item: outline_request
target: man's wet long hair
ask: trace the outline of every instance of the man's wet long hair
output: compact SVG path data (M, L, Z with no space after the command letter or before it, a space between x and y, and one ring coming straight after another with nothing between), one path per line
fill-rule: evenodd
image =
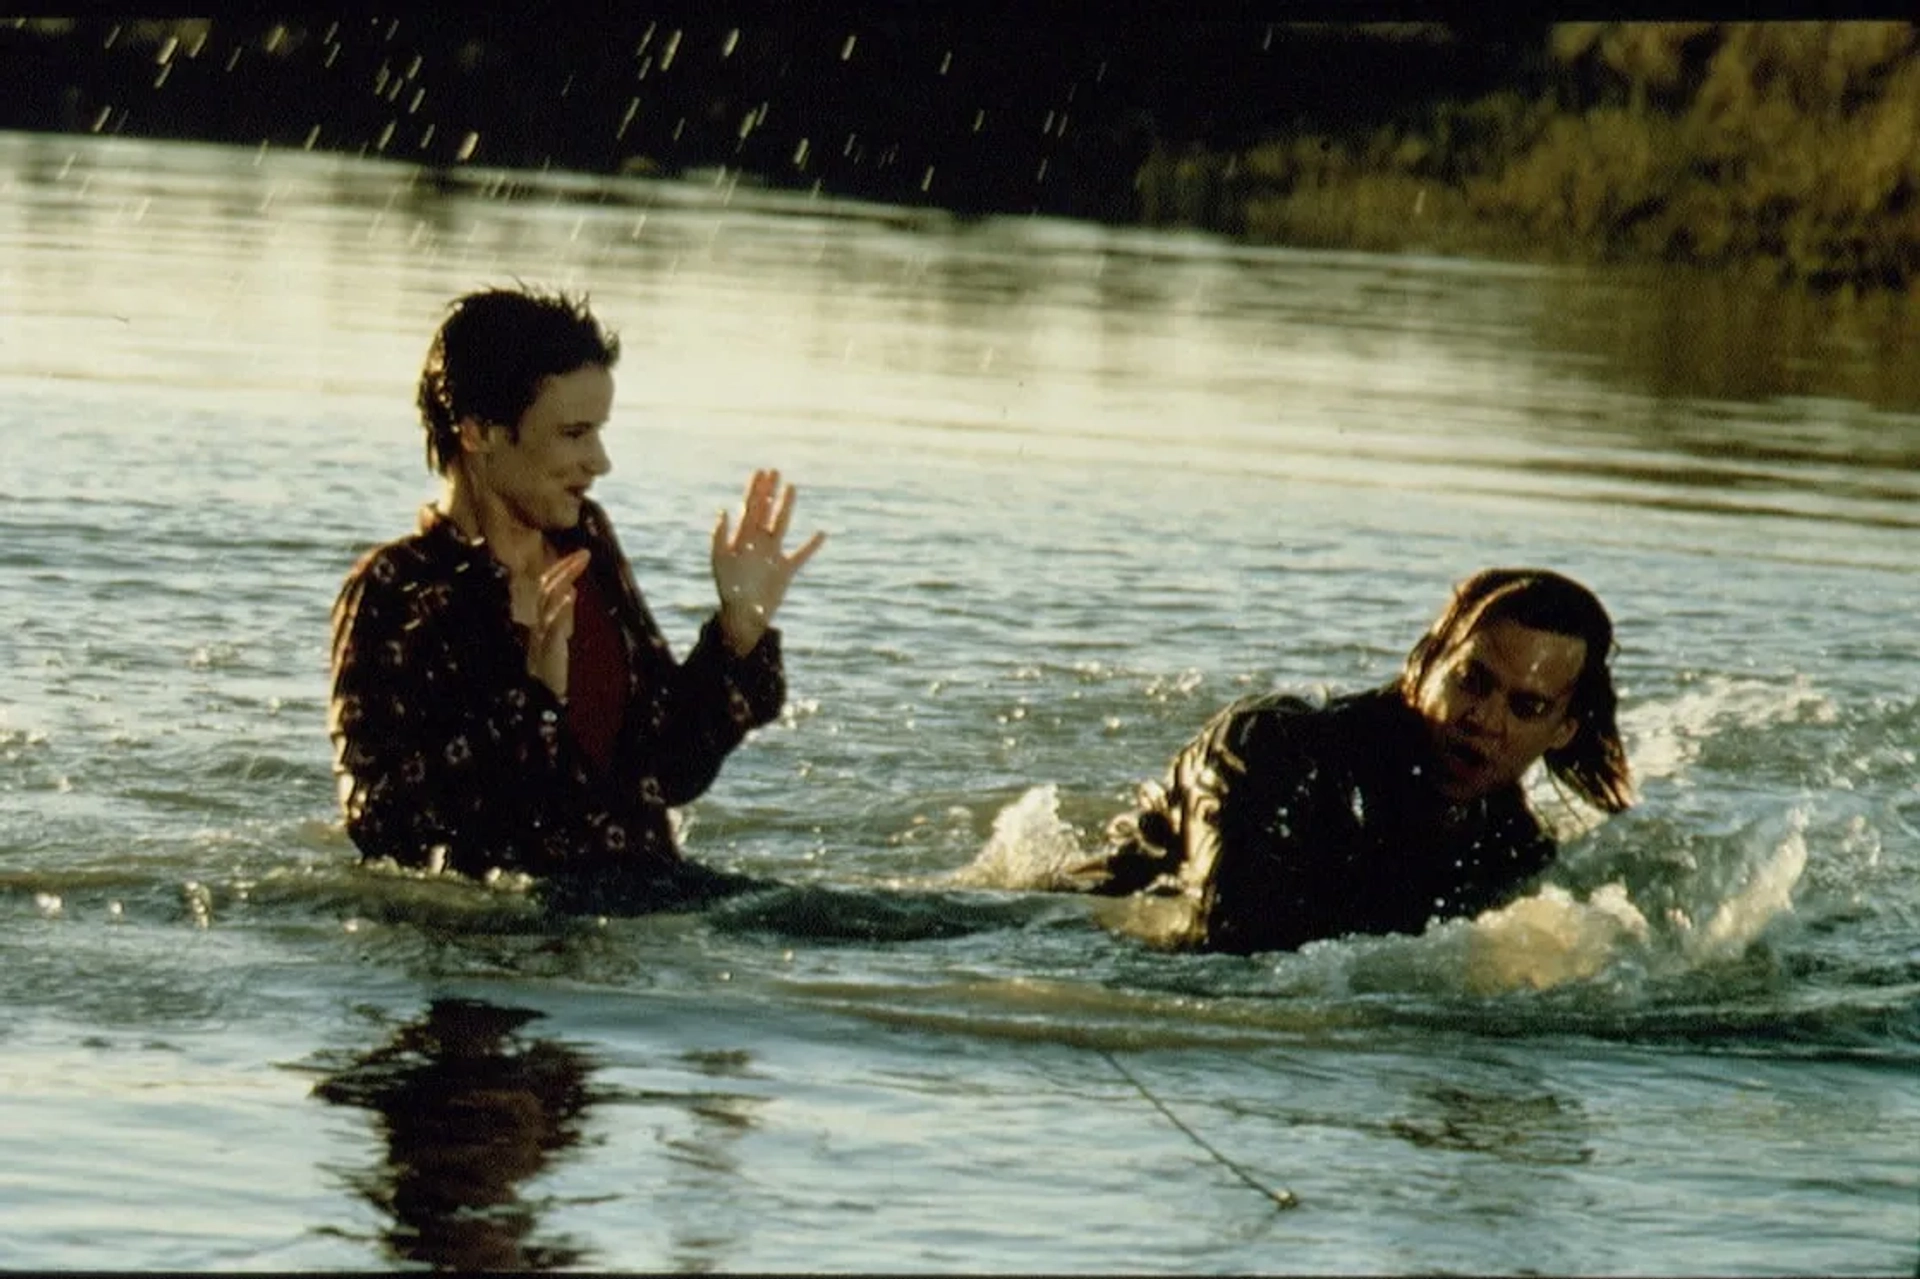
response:
M619 358L619 337L601 327L584 298L522 286L481 290L454 300L430 345L415 398L426 435L426 457L429 468L443 475L460 453L458 425L464 418L506 427L517 443L519 423L548 377L564 375L593 364L612 370Z
M1636 797L1617 723L1617 698L1609 663L1616 646L1612 621L1597 597L1583 585L1550 570L1531 568L1486 568L1457 584L1449 604L1408 654L1401 677L1402 694L1412 703L1432 669L1485 623L1504 618L1533 629L1584 639L1585 659L1570 700L1569 712L1577 721L1575 734L1564 747L1546 752L1544 762L1551 775L1590 804L1610 814L1627 809Z

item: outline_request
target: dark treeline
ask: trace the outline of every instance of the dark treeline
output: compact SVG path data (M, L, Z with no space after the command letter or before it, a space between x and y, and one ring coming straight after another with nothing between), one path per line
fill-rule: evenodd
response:
M1914 23L1277 23L1247 20L1016 22L1001 18L799 15L741 21L636 15L594 22L555 22L542 11L463 13L450 7L395 16L0 20L0 128L189 139L375 155L424 166L449 183L471 168L678 176L717 168L766 185L979 214L1018 213L1195 226L1264 241L1313 246L1680 263L1817 285L1903 290L1920 268L1920 44Z
M1008 211L1127 221L1141 214L1136 175L1155 150L1246 147L1280 128L1377 126L1440 95L1481 94L1509 81L1543 49L1546 27L1465 34L1439 25L1302 25L1244 21L1020 23L994 19L802 16L746 21L629 16L592 23L555 22L534 7L519 15L421 7L407 14L146 21L106 17L0 22L0 127L262 144L380 155L425 165L676 174L724 165L772 185L980 213Z

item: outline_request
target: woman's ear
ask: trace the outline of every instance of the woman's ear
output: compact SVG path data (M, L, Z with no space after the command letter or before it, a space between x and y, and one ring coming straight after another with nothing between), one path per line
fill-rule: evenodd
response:
M493 438L485 425L471 415L460 419L456 425L458 436L463 452L467 454L484 454L493 448Z

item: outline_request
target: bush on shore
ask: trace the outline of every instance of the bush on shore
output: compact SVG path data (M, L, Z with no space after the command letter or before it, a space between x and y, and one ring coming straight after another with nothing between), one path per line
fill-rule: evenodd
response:
M1550 32L1539 83L1470 102L1432 104L1422 116L1355 137L1305 135L1272 139L1240 152L1151 155L1137 182L1145 221L1205 226L1261 240L1310 246L1471 252L1565 260L1660 261L1765 272L1810 286L1901 290L1920 272L1920 45L1915 24L1886 22L1561 24Z

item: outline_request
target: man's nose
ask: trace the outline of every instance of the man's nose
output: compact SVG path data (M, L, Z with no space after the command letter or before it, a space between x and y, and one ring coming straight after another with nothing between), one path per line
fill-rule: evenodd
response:
M1504 730L1504 718L1499 701L1496 697L1480 697L1470 702L1462 715L1462 721L1476 734L1484 736L1495 736Z
M612 468L612 463L602 443L595 439L589 459L589 468L595 476L601 476L610 472Z

